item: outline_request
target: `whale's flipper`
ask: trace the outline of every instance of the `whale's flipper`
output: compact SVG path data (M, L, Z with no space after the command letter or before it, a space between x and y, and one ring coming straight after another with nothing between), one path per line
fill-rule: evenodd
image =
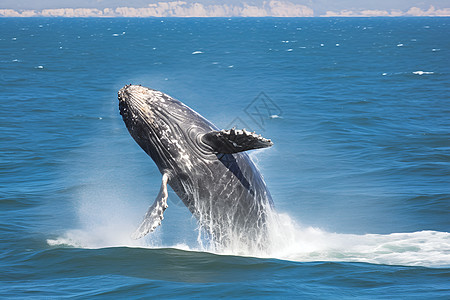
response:
M249 132L244 129L242 130L237 130L233 128L230 130L212 131L203 135L202 140L203 142L212 148L214 152L228 154L240 152L249 150L269 147L273 145L272 141L270 139L266 139L258 135L253 132Z
M163 219L163 214L165 210L168 207L167 202L168 194L167 187L167 183L169 177L167 173L163 174L161 187L159 193L154 202L150 207L144 217L144 219L139 227L132 235L132 239L138 239L143 237L149 233L149 232L153 232L156 227L161 224L161 222Z

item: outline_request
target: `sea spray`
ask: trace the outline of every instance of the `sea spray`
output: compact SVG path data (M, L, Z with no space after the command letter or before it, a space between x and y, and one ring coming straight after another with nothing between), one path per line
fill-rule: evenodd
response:
M279 223L270 230L266 249L254 248L235 242L228 247L218 250L214 248L214 243L205 240L205 235L199 232L199 239L195 247L182 242L171 245L160 240L160 232L156 231L147 238L142 240L134 240L125 234L111 234L111 228L90 228L69 230L60 236L46 241L51 247L72 247L92 249L111 247L115 247L168 248L175 248L187 251L199 251L225 255L249 256L264 258L273 258L292 261L303 262L323 261L362 262L377 264L434 267L450 267L450 232L422 231L409 233L375 234L367 234L363 235L330 233L317 228L309 227L301 227L286 214L278 214L273 218Z
M266 249L254 248L242 244L240 249L235 243L233 248L223 249L214 253L221 254L251 256L263 258L273 258L301 262L324 261L357 262L363 262L377 264L435 267L450 267L450 232L422 231L408 233L376 234L366 234L362 235L333 233L316 228L300 225L287 214L271 211L267 226L269 228Z
M281 213L270 207L263 208L266 213L263 225L265 230L263 235L245 231L229 231L224 236L231 237L228 242L217 245L210 234L197 221L192 230L197 232L188 238L177 229L178 224L169 224L167 220L145 239L133 240L131 236L139 222L142 214L137 207L131 205L130 199L139 198L143 195L121 191L120 185L115 185L113 179L92 170L91 174L84 173L86 182L80 185L75 193L74 206L79 226L70 229L66 228L64 232L48 239L47 243L52 247L72 247L94 249L112 247L171 248L189 251L201 251L224 255L250 256L264 258L273 258L298 262L329 261L362 262L378 264L436 267L450 267L450 233L435 231L420 231L408 233L374 234L366 234L360 235L328 232L316 227L310 227L295 220L287 213ZM170 198L178 197L173 193L169 193L169 210L185 211L186 207L180 201L170 200ZM173 242L167 242L166 233L171 230L177 233ZM251 160L258 162L261 155L265 155L265 151L255 151Z

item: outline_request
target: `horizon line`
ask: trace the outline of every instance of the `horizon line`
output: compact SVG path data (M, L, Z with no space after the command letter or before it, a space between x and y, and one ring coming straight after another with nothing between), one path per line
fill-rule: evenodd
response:
M0 15L0 19L7 19L30 18L40 19L38 18L47 19L73 19L82 18L86 19L90 18L95 19L95 18L102 19L115 19L113 18L122 19L175 19L190 18L208 19L206 18L215 19L221 19L244 18L274 18L283 19L306 18L450 18L450 16L445 15L443 16L439 15L423 16L410 15L394 16L386 16L382 15L370 16L361 16L357 15L353 16L328 16L324 15L314 16L290 16L286 17L274 16L45 16L41 15L33 16L8 16Z
M304 5L294 3L284 0L272 0L265 3L261 6L256 6L245 3L238 5L219 4L213 5L204 5L197 2L189 3L182 1L158 2L154 4L150 4L146 7L122 7L98 9L99 8L50 8L38 10L30 9L0 9L0 17L49 17L82 18L96 17L101 18L212 18L261 17L284 18L315 17L450 17L450 8L443 8L437 9L431 4L428 9L422 9L418 7L411 7L406 10L393 9L389 10L377 9L364 9L354 10L344 9L337 11L327 11L321 14L315 13L312 8Z

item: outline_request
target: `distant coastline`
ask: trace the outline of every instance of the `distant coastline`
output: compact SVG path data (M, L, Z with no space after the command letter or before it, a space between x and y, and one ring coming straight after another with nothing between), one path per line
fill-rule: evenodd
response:
M137 8L133 7L100 8L51 8L39 10L29 9L18 9L0 8L0 17L65 17L69 18L84 17L136 17L140 18L153 17L419 17L446 17L450 16L450 8L436 8L430 4L428 9L413 7L403 11L394 9L390 10L351 10L329 11L322 13L317 13L310 7L286 1L281 1L274 0L266 2L261 6L251 5L244 3L238 5L226 4L205 5L200 3L188 3L183 1L161 2L150 4L146 7Z

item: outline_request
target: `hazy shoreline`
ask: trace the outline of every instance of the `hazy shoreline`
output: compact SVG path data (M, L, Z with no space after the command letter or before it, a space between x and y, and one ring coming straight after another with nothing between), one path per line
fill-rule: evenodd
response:
M286 1L280 1L272 0L260 6L252 5L244 3L238 5L226 4L205 5L197 2L191 3L187 3L182 1L160 2L154 4L150 4L146 7L125 7L103 8L67 8L25 9L0 8L0 17L65 17L69 18L80 17L136 17L140 18L155 17L179 17L184 18L201 17L205 18L214 17L230 18L231 17L446 17L450 16L450 8L436 8L432 5L424 9L417 7L411 7L405 10L395 9L383 10L385 9L356 9L330 10L322 12L317 12L311 7Z

